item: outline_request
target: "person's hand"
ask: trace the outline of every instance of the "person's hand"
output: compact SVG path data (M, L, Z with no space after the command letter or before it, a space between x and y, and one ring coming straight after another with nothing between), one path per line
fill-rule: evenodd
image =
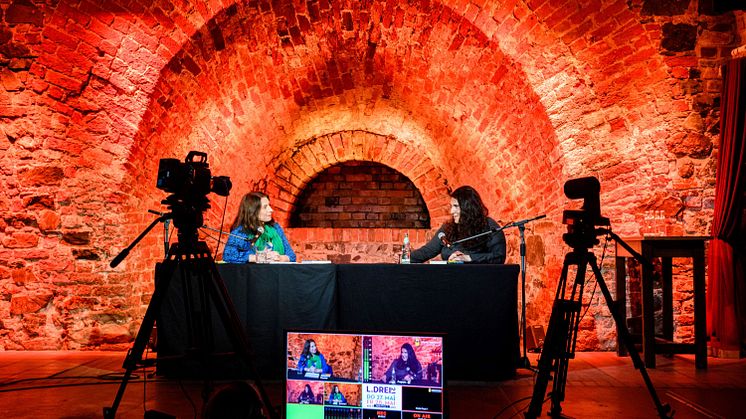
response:
M274 262L279 261L281 256L277 251L271 250L266 253L267 260L271 262Z
M469 254L464 254L464 253L460 251L455 251L449 256L448 261L449 262L469 262L472 260Z

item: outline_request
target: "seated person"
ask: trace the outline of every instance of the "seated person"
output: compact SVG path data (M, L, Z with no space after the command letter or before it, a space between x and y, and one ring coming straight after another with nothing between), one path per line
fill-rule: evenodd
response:
M297 402L301 404L314 404L316 403L316 399L309 384L306 384L304 389L302 393L298 396L298 398Z
M296 262L296 256L281 226L272 219L272 210L267 195L260 192L251 192L244 196L239 207L238 213L231 227L231 232L224 249L223 256L223 261L230 263L257 262L257 249L272 249L265 252L269 261L285 261Z
M384 377L384 381L392 384L403 383L410 384L413 380L422 380L422 369L421 365L417 359L413 347L408 343L402 344L400 355L396 360L394 360L389 368L386 372Z
M334 385L333 390L329 397L328 402L327 404L334 405L346 405L347 403L346 399L339 389L338 385Z
M411 252L411 263L421 263L440 255L443 260L454 263L461 263L465 262L501 264L505 262L506 250L506 240L502 231L486 235L454 245L449 244L458 240L500 227L493 219L488 217L488 210L483 203L477 191L469 186L462 186L451 193L451 210L452 220L447 222L440 227L433 238L422 247Z
M298 372L302 375L307 373L318 374L332 374L332 368L327 363L323 354L318 349L315 341L311 339L307 339L304 344L304 346L298 362Z

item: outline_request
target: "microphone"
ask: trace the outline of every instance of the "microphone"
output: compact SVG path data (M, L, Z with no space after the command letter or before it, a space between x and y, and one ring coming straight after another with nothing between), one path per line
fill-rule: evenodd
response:
M260 237L264 232L264 230L263 226L259 226L257 229L257 235L256 233L254 237L250 242L251 246L253 247L256 243Z
M451 243L447 240L446 235L444 232L440 232L437 236L443 246L450 248L451 247Z

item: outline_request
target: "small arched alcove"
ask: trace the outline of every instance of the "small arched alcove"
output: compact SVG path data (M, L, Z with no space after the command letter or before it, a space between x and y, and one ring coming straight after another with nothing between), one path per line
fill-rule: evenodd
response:
M399 172L383 164L367 161L347 161L332 166L317 174L303 189L290 215L289 226L295 228L378 228L429 229L431 225L429 213L422 195L413 182Z

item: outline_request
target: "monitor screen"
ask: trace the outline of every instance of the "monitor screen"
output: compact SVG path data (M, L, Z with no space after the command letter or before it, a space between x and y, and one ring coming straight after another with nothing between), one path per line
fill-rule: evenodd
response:
M442 419L444 411L443 336L431 335L287 331L286 336L287 359L286 364L286 384L285 389L286 419L346 419L350 418L369 419Z

